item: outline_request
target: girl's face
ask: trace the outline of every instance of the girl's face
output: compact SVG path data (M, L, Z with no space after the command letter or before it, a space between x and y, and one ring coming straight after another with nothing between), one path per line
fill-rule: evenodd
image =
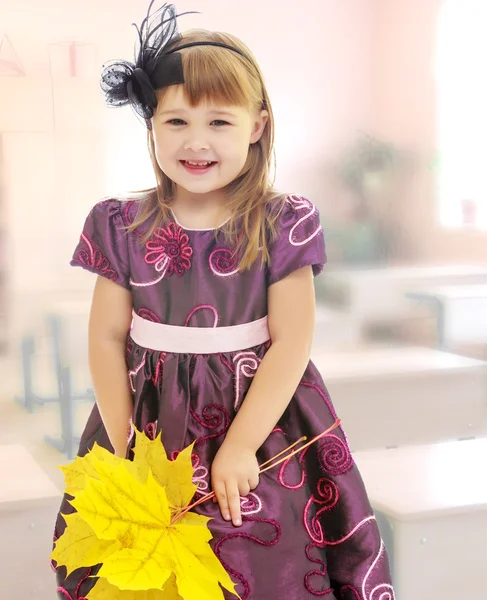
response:
M223 188L232 182L240 173L246 162L250 144L257 142L263 133L267 119L267 111L254 114L246 107L232 106L220 106L204 103L192 108L185 100L182 87L178 85L170 87L158 105L152 120L152 134L154 139L157 161L162 171L176 184L192 194L207 194Z

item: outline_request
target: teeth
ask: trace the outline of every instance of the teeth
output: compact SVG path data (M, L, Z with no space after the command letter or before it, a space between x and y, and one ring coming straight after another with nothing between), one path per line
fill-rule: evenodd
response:
M213 161L201 162L196 162L188 160L186 162L191 165L196 166L206 166L211 164L212 162Z

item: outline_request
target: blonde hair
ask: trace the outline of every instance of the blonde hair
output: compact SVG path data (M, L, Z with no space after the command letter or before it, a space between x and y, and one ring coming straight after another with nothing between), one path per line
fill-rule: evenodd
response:
M274 148L274 121L272 109L261 71L249 49L237 38L229 34L202 30L194 30L182 34L182 38L167 48L176 47L180 44L205 41L219 42L233 46L242 52L245 57L231 50L209 45L195 46L181 50L185 81L182 85L186 101L193 107L202 102L210 102L219 105L243 106L258 112L265 109L268 113L268 120L260 140L250 146L246 162L240 174L227 188L231 217L222 229L228 242L234 249L241 270L249 269L261 254L261 266L270 262L269 246L275 235L275 223L283 204L284 197L273 188L272 170L275 165ZM133 230L150 220L151 225L143 240L148 240L155 229L171 220L170 204L174 196L174 184L158 165L153 135L148 131L148 147L156 178L156 194L150 194L140 203L138 214L128 230ZM167 87L157 91L159 103L163 99Z

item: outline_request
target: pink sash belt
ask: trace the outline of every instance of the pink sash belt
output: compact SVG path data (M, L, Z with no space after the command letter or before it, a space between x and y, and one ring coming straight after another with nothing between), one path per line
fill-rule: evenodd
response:
M134 342L142 347L153 350L173 353L208 354L245 350L264 343L270 339L267 316L252 322L234 326L220 327L184 327L157 323L145 319L134 313L132 327L130 335Z

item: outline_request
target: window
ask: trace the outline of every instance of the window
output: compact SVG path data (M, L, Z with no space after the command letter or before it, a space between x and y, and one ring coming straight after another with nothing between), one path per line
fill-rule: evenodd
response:
M484 30L487 19L487 0L445 0L439 16L435 70L437 87L439 170L438 180L439 220L442 225L448 227L458 227L464 225L473 225L487 229L487 37Z

